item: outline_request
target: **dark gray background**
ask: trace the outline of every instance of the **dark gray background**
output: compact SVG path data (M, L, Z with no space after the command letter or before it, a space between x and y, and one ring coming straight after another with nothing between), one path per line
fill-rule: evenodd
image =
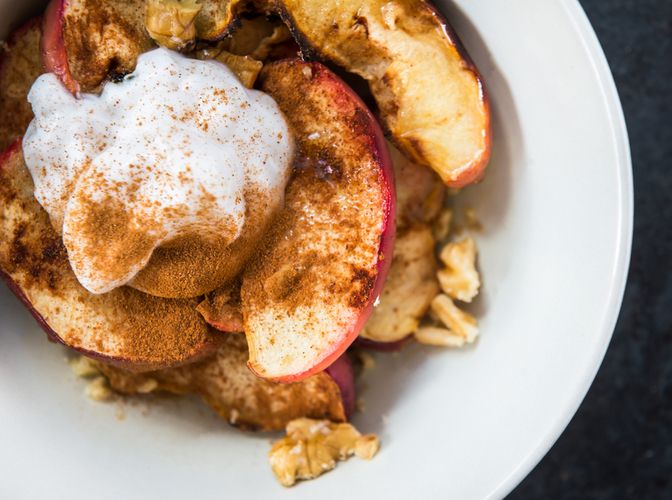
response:
M672 115L672 0L580 0L602 44L612 69L624 108L631 142L635 187L635 218L633 251L628 285L618 325L603 365L582 406L565 432L547 456L512 494L510 499L672 499Z

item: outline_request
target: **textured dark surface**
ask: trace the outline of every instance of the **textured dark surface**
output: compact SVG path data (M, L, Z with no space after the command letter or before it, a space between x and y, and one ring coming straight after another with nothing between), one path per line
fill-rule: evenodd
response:
M617 329L603 365L586 399L566 431L542 462L512 494L510 499L672 499L672 109L672 0L581 0L583 5L600 39L614 74L624 108L631 141L635 184L635 235L629 281Z

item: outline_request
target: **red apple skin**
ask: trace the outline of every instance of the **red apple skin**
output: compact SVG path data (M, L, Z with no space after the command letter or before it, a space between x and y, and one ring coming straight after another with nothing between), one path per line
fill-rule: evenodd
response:
M56 74L69 91L75 95L79 95L80 91L80 87L79 82L75 81L71 73L67 57L63 35L63 22L65 10L68 4L68 0L51 0L48 5L43 16L41 48L44 66L47 72Z
M381 181L383 202L384 224L380 239L376 266L377 274L367 300L360 310L357 319L348 330L344 332L340 343L335 343L331 351L323 354L320 360L309 368L301 372L277 377L270 377L256 369L253 363L247 363L251 370L259 376L277 382L289 383L298 381L325 370L337 360L357 338L372 313L375 301L380 295L392 262L394 244L396 232L395 218L396 208L396 199L394 175L390 154L381 128L370 111L356 93L339 78L322 64L305 62L297 59L290 59L274 62L267 66L299 65L310 70L312 77L312 82L338 98L334 97L334 106L339 106L338 100L341 99L357 109L362 118L360 122L363 129L359 134L371 138L371 149L380 167L378 173ZM287 116L291 116L292 110L283 110ZM298 143L306 138L296 137Z
M340 390L346 415L349 419L355 411L356 401L355 379L353 367L350 358L346 352L324 371L334 380Z
M397 352L403 349L409 342L412 336L408 336L403 339L393 342L381 342L368 339L361 337L358 338L355 344L356 346L375 351L384 352Z

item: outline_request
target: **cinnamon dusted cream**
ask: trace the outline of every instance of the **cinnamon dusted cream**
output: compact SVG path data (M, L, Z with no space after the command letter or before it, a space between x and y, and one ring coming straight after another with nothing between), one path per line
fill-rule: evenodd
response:
M281 205L293 154L293 143L285 120L272 98L258 91L245 89L226 66L215 61L192 60L163 48L140 55L135 71L120 82L107 84L100 95L72 96L52 73L41 76L34 84L29 95L35 116L23 140L25 159L35 183L35 196L50 216L52 223L62 234L72 268L82 285L94 293L104 293L128 283L146 266L156 248L192 238L234 241L240 236L247 217L272 216L271 207Z

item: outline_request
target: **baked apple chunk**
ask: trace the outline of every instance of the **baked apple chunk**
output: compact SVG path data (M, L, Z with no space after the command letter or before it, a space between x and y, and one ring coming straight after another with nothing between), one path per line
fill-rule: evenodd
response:
M280 430L292 420L300 417L325 418L338 422L346 420L354 406L354 382L349 360L345 357L332 365L339 370L336 374L320 372L296 384L278 384L261 379L253 375L246 366L248 352L245 337L240 334L231 334L226 336L216 354L201 361L180 367L139 374L101 363L96 366L107 378L113 390L126 394L143 394L149 389L177 394L197 394L223 418L233 425L244 428L267 431Z
M138 371L162 368L189 362L213 352L217 347L219 336L210 329L196 310L197 300L171 300L152 297L125 286L103 295L92 295L80 285L71 269L61 238L53 229L48 216L33 196L34 186L29 172L24 163L19 139L0 158L0 274L8 283L10 288L25 304L52 339L88 356Z
M394 186L389 154L380 129L371 114L357 96L327 68L318 63L284 60L266 66L260 76L261 88L275 99L294 129L298 152L294 175L287 188L285 207L262 245L264 249L244 273L241 294L243 318L250 351L249 367L260 377L284 382L300 380L328 367L343 353L356 337L369 316L389 269L394 236Z
M45 12L43 21L42 53L46 70L59 76L67 88L74 94L94 91L110 74L131 72L134 68L139 55L152 47L153 43L144 27L145 0L117 0L113 1L91 0L51 0Z
M4 151L16 138L23 135L33 116L31 107L27 100L27 94L34 81L42 72L42 65L39 46L41 33L40 28L41 21L38 17L29 21L13 33L7 41L4 51L0 51L0 117L0 151Z
M383 121L397 145L412 159L419 163L432 167L448 186L461 187L480 179L489 158L491 146L490 115L488 101L483 83L478 72L445 19L425 0L344 0L337 2L325 2L321 0L276 0L268 3L280 12L305 54L324 57L367 80L378 104Z

